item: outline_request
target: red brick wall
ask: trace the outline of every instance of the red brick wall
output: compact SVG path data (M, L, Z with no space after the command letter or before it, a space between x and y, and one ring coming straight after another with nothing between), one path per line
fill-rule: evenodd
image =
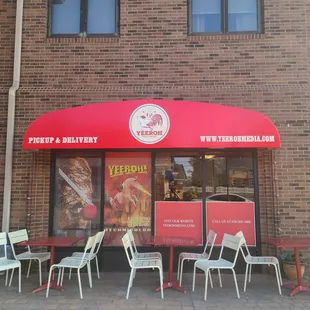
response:
M310 151L309 130L310 108L309 73L310 45L309 41L310 25L310 9L308 0L265 0L265 33L258 35L211 36L189 37L187 33L187 0L121 1L120 38L101 38L55 39L47 38L47 0L25 0L23 45L22 52L21 88L17 98L12 213L19 215L11 217L12 228L26 225L28 211L36 216L30 220L34 233L46 233L49 196L49 154L40 152L33 156L31 152L21 151L22 136L30 122L43 113L57 109L96 102L142 98L175 98L187 100L212 102L238 106L259 111L270 117L279 129L282 139L282 148L272 152L259 152L259 174L262 236L310 234L310 172L309 157ZM2 1L0 5L5 7L0 13L8 18L0 18L1 33L0 45L7 52L0 56L1 65L0 74L1 133L5 132L6 127L5 120L8 88L12 77L12 55L15 1ZM4 146L5 141L1 134L0 144ZM4 155L2 146L0 154L2 160ZM4 176L2 166L0 176Z

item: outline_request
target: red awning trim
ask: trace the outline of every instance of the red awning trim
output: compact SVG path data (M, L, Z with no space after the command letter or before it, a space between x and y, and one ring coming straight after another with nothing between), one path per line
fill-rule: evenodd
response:
M279 132L272 121L264 115L255 111L217 104L168 100L150 100L139 100L93 104L60 110L42 115L31 124L24 135L23 144L23 149L140 149L151 148L155 149L166 148L280 148Z

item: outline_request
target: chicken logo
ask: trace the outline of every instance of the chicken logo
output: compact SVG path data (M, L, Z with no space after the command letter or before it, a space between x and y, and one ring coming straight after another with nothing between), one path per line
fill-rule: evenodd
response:
M131 133L135 139L142 143L149 144L153 144L158 142L165 138L169 130L170 126L170 121L168 115L164 109L159 106L152 104L144 104L136 109L132 114L129 121L129 126Z

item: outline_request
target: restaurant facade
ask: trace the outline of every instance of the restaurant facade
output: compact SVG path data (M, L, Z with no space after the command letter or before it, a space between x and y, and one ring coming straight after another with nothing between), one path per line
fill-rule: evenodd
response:
M37 1L5 1L2 5L6 18L0 21L3 27L1 46L5 52L2 56L0 99L2 120L1 150L2 230L27 229L32 237L46 235L87 237L106 228L101 264L105 270L118 270L120 264L126 264L120 238L128 228L133 229L138 244L144 251L147 239L151 234L192 238L195 244L204 245L208 229L218 232L217 246L224 232L233 234L242 229L253 254L274 254L274 249L263 242L266 237L309 235L309 131L309 76L307 72L310 46L305 32L309 24L304 13L308 3L270 0L253 1L255 9L246 6L249 16L237 7L233 10L233 1L214 1L212 27L196 16L200 1L129 1L106 1L115 14L113 20L106 19L112 30L103 25L80 23L80 33L70 29L62 32L62 17L75 6L72 1ZM96 1L81 0L80 21L86 13L96 21ZM221 3L222 28L219 32L215 26L217 2ZM255 13L257 28L244 22ZM89 29L105 28L103 35ZM88 13L81 9L88 5Z

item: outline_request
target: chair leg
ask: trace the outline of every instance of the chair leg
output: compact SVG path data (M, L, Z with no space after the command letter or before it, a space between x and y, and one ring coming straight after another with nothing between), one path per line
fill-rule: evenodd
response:
M78 279L80 294L80 298L83 299L82 289L81 282L80 273L80 269L77 269Z
M65 270L64 266L63 269L62 267L60 273L61 271L61 281L60 286L63 286L64 272L64 268Z
M249 277L249 284L251 281L252 267L252 264L250 264Z
M211 288L213 288L213 283L211 274L211 270L209 270L209 274L208 272L209 276L210 284Z
M245 278L244 283L244 292L246 292L247 280L249 265L250 264L246 264Z
M50 269L49 274L46 293L46 298L48 298L50 286L51 278L52 277L53 265Z
M132 267L129 280L127 291L126 298L127 300L129 296L129 292L131 287L132 279L134 270Z
M222 282L220 270L219 268L218 270L219 282L221 288L222 286Z
M181 263L179 277L179 286L183 285L182 284L183 269L184 258L183 260L182 258Z
M88 276L89 280L89 285L91 289L92 287L92 278L91 273L90 262L87 263Z
M14 273L15 269L12 269L10 280L9 284L9 288L11 286Z
M19 269L19 294L21 291L21 263L18 269Z
M163 280L162 271L160 267L159 270L160 281L161 293L161 298L164 299L163 290Z
M41 268L42 270L41 262L42 261L38 260L39 268L39 282L41 287L42 285L42 273Z
M136 269L134 269L134 271L133 280L136 276Z
M30 271L31 267L32 260L30 259L29 261L27 274L27 278L29 278Z
M196 264L194 264L193 279L192 287L192 291L196 290L195 289L195 284L196 270Z
M100 279L100 276L99 267L97 255L95 257L96 264L97 272L98 279Z
M233 274L234 278L235 286L236 286L236 290L238 298L239 300L240 298L240 296L237 282L236 275L234 269L232 269Z
M280 296L282 295L281 287L280 274L279 276L278 266L276 265L274 265L277 279L278 288Z
M8 278L9 270L6 270L6 273L5 286L9 285L8 284Z
M71 279L72 269L73 268L70 268L69 273L69 281Z
M57 283L58 287L60 284L61 277L62 271L62 269L60 268L58 268L58 272ZM54 271L53 275L55 273Z
M179 280L180 270L180 256L179 254L178 263L177 276L177 280Z
M277 265L279 277L280 283L282 287L283 284L282 277L279 263L277 263Z
M208 280L209 269L208 268L205 272L205 285L204 298L205 302L207 299L207 294Z

